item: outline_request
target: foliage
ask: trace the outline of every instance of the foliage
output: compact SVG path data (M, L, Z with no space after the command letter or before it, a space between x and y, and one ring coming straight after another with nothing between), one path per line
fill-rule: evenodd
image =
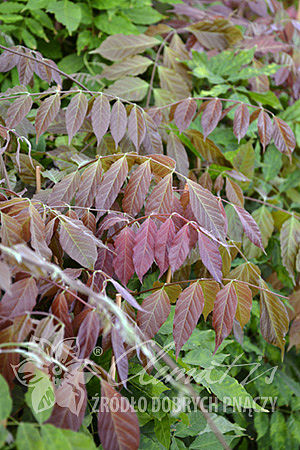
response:
M0 286L3 292L0 304L0 352L1 368L0 445L46 447L96 448L188 448L248 446L255 436L257 447L292 448L299 446L299 401L298 373L293 358L300 345L299 332L300 203L299 180L300 108L298 58L299 25L294 8L285 11L279 2L248 2L236 12L234 2L196 7L174 2L172 9L162 3L96 0L87 4L73 1L8 3L3 15L5 39L12 33L17 41L1 47L0 158L2 177L0 188L1 239ZM56 26L57 34L51 45L76 31L78 55L84 50L84 62L76 66L74 56L42 55L41 39L52 39ZM36 40L27 29L37 16L45 18ZM188 395L195 405L194 412L177 403ZM153 399L168 400L171 409L153 408ZM214 398L215 414L209 415L202 401ZM289 352L283 361L290 320ZM47 19L52 29L46 35Z

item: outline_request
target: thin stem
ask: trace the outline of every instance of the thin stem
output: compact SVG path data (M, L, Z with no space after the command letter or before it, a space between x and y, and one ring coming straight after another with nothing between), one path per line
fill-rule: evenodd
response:
M10 48L0 45L0 48L7 51L15 54L22 57L25 57L37 63L43 64L45 66L55 71L61 75L69 79L80 87L84 90L88 92L90 92L88 88L78 81L73 77L71 75L67 74L56 67L42 60L40 60L29 55Z
M40 166L36 166L36 193L40 192L41 188L41 174L40 172L41 168Z
M162 42L157 52L152 71L150 81L149 86L146 103L146 108L148 108L150 103L151 95L153 87L154 78L156 70L158 64L158 60L162 50L164 47L167 41L172 34L174 34L175 30L171 30Z
M287 210L281 208L273 204L251 197L244 196L245 199L259 203L263 205L268 206L272 208L287 214L292 216L293 215L298 219L300 219L300 216L299 216L293 212L291 212Z

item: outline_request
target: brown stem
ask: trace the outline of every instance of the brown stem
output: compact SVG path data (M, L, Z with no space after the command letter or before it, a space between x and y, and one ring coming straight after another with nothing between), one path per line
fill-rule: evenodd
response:
M40 166L36 166L36 193L40 192L41 188L41 176L40 172L41 168Z
M84 90L88 92L90 92L88 88L71 76L71 75L67 74L56 67L54 67L50 64L42 60L40 60L29 55L7 47L0 45L0 48L7 51L15 54L22 57L25 57L35 62L35 63L39 63L55 71L61 75L71 80L72 81Z

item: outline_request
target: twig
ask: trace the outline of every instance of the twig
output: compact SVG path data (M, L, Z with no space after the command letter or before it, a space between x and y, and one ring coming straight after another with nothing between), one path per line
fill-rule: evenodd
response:
M36 166L36 193L40 192L41 188L41 176L40 171L41 167L40 166Z
M116 374L116 364L115 357L113 354L111 361L111 366L109 372L109 374L113 380L115 380ZM121 302L122 298L121 294L116 294L116 303L119 308L121 307Z

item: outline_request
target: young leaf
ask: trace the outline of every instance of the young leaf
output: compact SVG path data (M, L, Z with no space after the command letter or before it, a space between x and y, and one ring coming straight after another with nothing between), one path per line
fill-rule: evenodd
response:
M295 147L296 143L294 135L290 127L280 118L274 117L273 128L273 135L274 143L278 150L283 153L287 154L291 159L291 154Z
M184 262L188 255L190 250L190 226L187 222L177 233L174 238L171 247L170 247L168 256L172 273L179 269Z
M226 191L226 195L229 201L233 203L242 208L244 207L244 199L243 192L239 185L231 180L227 176L226 181L226 188L225 186Z
M189 190L191 207L194 214L197 220L202 227L211 234L222 242L225 242L226 235L225 230L226 222L222 213L219 207L218 201L216 197L209 191L198 184L190 180L187 180Z
M6 246L10 247L15 245L24 241L22 227L21 225L15 218L1 212L1 243Z
M114 104L112 108L110 123L110 128L111 134L115 142L116 149L118 146L118 144L123 137L125 133L127 125L127 117L126 110L123 104L120 100L117 100Z
M127 76L118 80L113 84L108 87L104 92L117 97L118 96L123 99L129 101L133 102L137 102L143 99L147 93L149 85L146 81L138 77L133 77Z
M266 146L269 144L272 137L273 129L272 122L268 114L262 109L261 108L260 114L259 112L257 124L260 140L263 146L263 150L265 151Z
M202 313L205 321L207 320L207 316L213 311L216 296L220 289L219 284L218 284L213 280L202 280L204 281L200 281L200 283L202 290L204 294L205 303L204 306Z
M197 108L197 104L195 100L188 98L179 103L176 108L174 115L174 121L180 133L181 133L187 128L188 128L192 120Z
M200 282L195 282L181 292L176 304L173 326L173 336L175 344L176 354L177 359L180 350L187 340L188 340L196 326L204 306L204 297Z
M81 221L69 218L65 216L60 216L60 228L59 241L62 248L68 255L81 265L92 270L97 259L97 240L91 232L85 227Z
M81 219L86 228L88 228L94 235L96 232L96 218L93 213L89 210L87 209L84 213Z
M94 101L91 113L91 119L93 130L97 138L97 145L99 146L101 141L103 137L106 133L108 129L110 121L110 104L106 96L101 93Z
M236 211L241 222L246 235L250 241L258 247L260 247L263 251L264 247L262 241L261 234L258 226L253 217L244 209L238 206L234 205L233 204L235 211Z
M35 207L30 203L28 210L30 218L30 227L31 241L31 245L35 250L38 255L46 260L51 260L52 253L48 247L45 240L45 225L39 213Z
M8 128L14 128L24 119L31 109L33 103L32 101L32 97L28 94L26 95L22 95L14 101L8 109L7 113L6 124Z
M36 303L38 292L37 286L35 281L32 277L28 277L16 282L11 285L10 291L5 293L1 300L0 305L0 320L11 319L25 314L32 311Z
M169 265L168 251L173 241L175 234L175 226L173 221L170 216L160 227L157 234L155 241L155 260L160 270L160 278L167 269L168 269Z
M55 94L50 96L43 101L37 111L35 122L35 127L37 136L36 137L37 142L40 136L46 131L57 115L60 107L60 93Z
M138 153L140 146L144 139L146 131L145 122L143 115L143 112L140 111L142 110L135 105L134 105L130 113L128 120L128 134L134 145Z
M266 341L280 348L283 356L285 341L285 336L288 331L289 322L287 312L285 306L279 298L274 294L261 289L260 291L261 308L260 325L262 335ZM260 287L269 291L268 285L260 278Z
M157 129L157 126L155 122L150 115L144 112L144 116L146 128L146 133L145 137L143 141L143 147L144 149L146 154L150 154L154 153L159 154L163 154L163 150L162 141L161 137Z
M24 57L20 57L19 61L17 65L19 77L19 80L20 84L25 86L31 82L34 72L35 66L35 62L28 58ZM30 52L24 52L30 56L32 56Z
M237 297L236 292L234 288L233 282L230 282L222 289L217 293L213 313L213 326L216 332L216 336L215 353L218 348L224 339L229 335L231 331L233 326L233 322L235 315L237 307Z
M115 358L115 363L117 367L118 373L119 378L125 388L127 388L128 370L128 357L123 343L123 339L118 329L114 325L111 332L111 339L113 351Z
M88 101L86 95L82 92L80 92L72 98L67 108L66 113L66 125L67 131L69 138L69 144L71 143L73 136L77 133L81 126L85 118L88 106Z
M173 195L172 180L173 178L172 173L170 173L163 178L162 178L160 182L156 185L148 198L145 207L145 214L148 215L152 213L160 214L167 214L172 212L173 202Z
M218 248L218 246L215 242L210 239L203 233L200 230L198 233L198 243L200 256L203 263L215 280L220 283L222 282L222 258Z
M136 35L130 35L117 34L108 37L105 41L104 40L98 49L94 50L93 54L94 53L99 53L103 57L112 61L121 60L128 56L131 56L142 52L147 49L160 44L160 41L152 37L148 36L144 34Z
M135 238L133 252L133 259L135 270L141 282L144 275L148 271L152 264L154 260L154 250L157 228L155 223L150 217L145 220L137 232Z
M281 250L282 262L289 274L295 285L295 279L296 259L299 246L300 242L300 223L293 215L289 220L285 221L282 226L280 232L280 238Z
M100 326L99 313L95 310L89 310L81 323L78 333L77 339L79 351L78 358L89 358L96 345L100 332Z
M156 291L144 299L142 305L143 311L138 311L137 316L137 322L142 332L143 332L147 339L153 338L168 317L171 309L170 304L169 298L164 288L163 288Z
M84 207L92 207L95 199L98 187L100 185L102 172L101 159L99 158L96 162L89 165L83 172L81 176L76 197L76 205Z
M52 303L51 308L52 314L58 318L65 326L65 336L68 337L72 337L73 333L71 317L69 310L68 304L65 296L64 293L59 293L54 299Z
M130 227L124 227L117 236L114 243L116 255L114 259L114 269L116 274L122 283L126 286L128 282L132 277L134 273L133 254L133 250L135 242L135 235L133 231Z
M101 383L101 399L98 418L98 433L104 450L118 449L123 450L127 449L134 450L138 450L139 447L140 435L138 419L134 410L126 397L122 397L117 391L104 380L102 378ZM125 407L115 409L117 408L112 407L115 403L112 399L116 398L116 403Z
M140 55L129 57L121 61L115 63L109 66L106 66L101 73L101 77L105 78L108 80L116 80L121 78L127 75L133 76L138 75L145 72L152 62L149 58L144 57Z
M249 111L246 105L242 103L237 107L234 116L233 131L239 142L245 135L248 129L249 125L250 116Z
M11 280L11 271L9 265L4 262L0 261L0 288L8 292L10 292Z
M66 176L53 187L52 191L49 196L47 202L50 206L55 207L61 206L63 204L70 204L79 186L80 182L80 175L78 171L74 171Z
M122 205L125 212L135 217L141 209L143 205L148 191L150 186L151 178L150 160L147 160L138 167L131 175L128 183L125 189Z
M98 188L96 198L96 208L100 210L100 214L104 214L105 210L109 209L116 199L125 180L128 172L128 166L126 156L124 156L111 165L111 166L104 175Z
M250 315L252 304L252 294L250 289L245 283L233 282L233 285L236 293L237 299L237 307L235 316L239 323L242 330L249 321L250 319Z
M208 135L215 129L219 122L221 118L222 112L222 103L220 99L216 98L207 103L204 110L202 115L201 122L203 130L204 140L205 141Z
M189 162L187 154L185 148L182 143L180 139L172 132L168 135L167 144L167 153L169 157L173 158L176 162L177 171L184 175L184 176L188 176L189 168Z

